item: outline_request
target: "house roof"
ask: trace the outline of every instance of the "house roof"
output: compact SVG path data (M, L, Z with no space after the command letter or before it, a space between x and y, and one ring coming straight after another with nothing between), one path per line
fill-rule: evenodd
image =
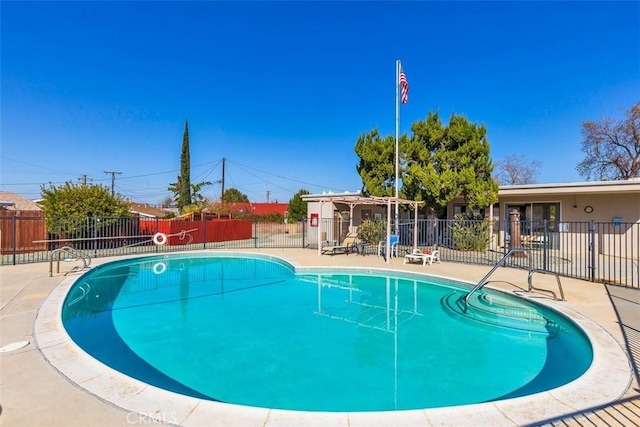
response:
M40 211L42 210L41 206L34 202L18 194L12 192L4 191L0 191L0 206L8 210L23 211Z
M620 193L640 193L640 179L633 179L629 180L605 181L562 183L538 184L514 185L500 186L499 191L499 196L536 195L544 194L549 195L574 194Z
M162 218L166 216L169 212L162 209L151 206L147 204L142 204L130 202L129 204L130 208L130 212L137 214L141 216L149 217L154 218Z

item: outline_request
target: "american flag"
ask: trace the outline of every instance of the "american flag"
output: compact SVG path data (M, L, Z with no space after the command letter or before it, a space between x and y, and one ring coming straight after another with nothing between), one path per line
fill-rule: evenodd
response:
M399 83L401 87L401 101L403 104L407 103L408 99L408 92L409 88L407 80L403 70L401 66L400 68L399 79Z

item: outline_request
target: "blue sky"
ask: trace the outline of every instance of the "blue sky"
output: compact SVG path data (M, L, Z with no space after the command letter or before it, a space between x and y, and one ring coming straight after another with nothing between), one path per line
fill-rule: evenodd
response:
M137 202L157 203L171 194L166 189L178 176L185 118L189 121L192 182L220 180L225 157L225 188L235 187L254 201L287 201L302 187L312 193L361 189L354 146L358 136L377 127L384 136L395 134L395 61L400 58L409 83L409 102L401 107L400 132L409 132L412 122L425 119L429 111L438 111L445 124L453 112L487 128L493 161L509 155L523 155L542 164L537 183L580 181L574 166L581 160L581 122L608 116L619 117L640 99L640 2L363 2L1 2L1 116L0 189L38 199L41 184L80 180L84 175L89 182L111 186L111 171L123 172L115 176L115 191ZM219 198L220 183L204 188L205 197Z

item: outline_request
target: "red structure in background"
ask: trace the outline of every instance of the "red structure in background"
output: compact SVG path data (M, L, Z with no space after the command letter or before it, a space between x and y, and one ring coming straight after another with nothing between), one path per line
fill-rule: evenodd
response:
M278 214L285 215L288 210L288 203L255 203L250 203L251 212L255 215L259 216L269 214Z
M243 240L252 238L252 220L224 219L207 219L192 221L191 220L151 219L147 220L141 219L140 224L140 234L152 236L159 232L168 236L167 245L182 245L198 243Z
M245 203L235 202L233 203L228 203L224 204L226 208L225 212L230 213L234 215L243 214L258 216L273 214L279 214L284 216L288 210L288 203L263 203L253 202ZM218 207L222 206L222 204L218 203L213 205Z

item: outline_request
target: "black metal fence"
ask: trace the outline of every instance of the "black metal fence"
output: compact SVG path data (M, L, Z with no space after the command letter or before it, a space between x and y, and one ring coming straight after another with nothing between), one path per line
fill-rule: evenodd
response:
M417 221L403 220L391 225L392 232L399 235L399 256L412 250L415 240L420 248L439 248L442 261L492 266L513 247L527 248L530 257L513 257L507 261L506 266L526 269L535 268L557 273L563 276L629 287L640 288L640 223L615 223L577 222L521 221L517 223L462 220L421 219ZM238 236L232 229L237 226L230 223L227 235L217 235L212 239L206 228L212 225L204 220L184 224L161 238L159 220L136 218L88 218L62 228L64 234L53 234L42 231L40 237L29 237L26 247L20 230L40 229L35 224L44 220L41 216L20 215L0 218L2 222L0 240L2 247L1 265L9 265L49 261L53 250L65 246L81 249L93 258L134 254L161 253L206 249L292 248L309 249L320 245L340 243L351 227L358 229L360 222L348 218L324 219L315 227L310 227L307 220L292 224L254 222ZM375 242L368 246L370 252L375 254ZM201 237L196 244L193 236L199 233Z
M138 254L160 253L219 248L231 249L262 248L303 248L308 246L305 221L293 224L275 223L267 223L255 221L217 220L204 219L197 221L173 221L143 218L110 218L92 217L71 220L63 219L56 224L56 233L46 231L42 224L45 219L41 216L18 215L20 216L0 217L2 227L16 232L0 234L1 265L11 265L49 261L54 250L64 247L71 247L82 251L92 258ZM30 235L28 245L20 237L20 229L40 229L39 233Z
M439 247L441 259L454 262L493 265L513 247L526 248L530 257L517 257L507 260L506 266L541 269L564 276L609 284L640 288L640 223L617 223L577 222L521 221L515 224L472 220L418 220L417 244L421 247ZM415 222L404 221L399 224L401 252L413 246Z

